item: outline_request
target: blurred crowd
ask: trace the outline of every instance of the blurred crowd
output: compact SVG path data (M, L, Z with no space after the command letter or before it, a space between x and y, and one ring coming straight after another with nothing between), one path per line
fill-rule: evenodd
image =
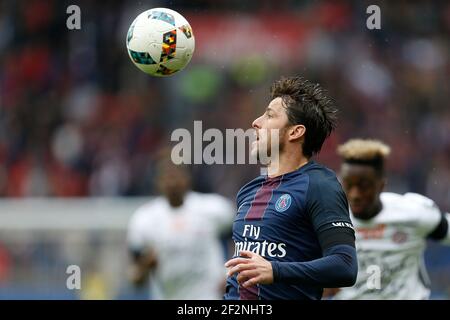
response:
M388 166L389 173L388 190L398 192L419 192L433 198L443 210L450 211L450 58L450 3L446 1L379 1L381 12L381 30L367 30L366 25L368 1L319 1L269 0L236 1L217 0L171 1L114 1L2 0L0 4L0 197L50 196L54 197L147 195L156 193L153 183L157 150L175 144L170 141L172 130L179 128L192 129L194 120L202 120L203 129L249 128L253 119L264 110L269 101L269 84L283 75L300 75L320 83L329 90L340 108L339 127L324 146L317 160L336 170L340 167L335 151L337 145L352 137L372 137L384 140L394 148ZM182 13L191 23L196 39L196 49L193 59L185 70L167 79L149 77L133 66L126 51L125 40L129 25L139 13L152 7L169 7ZM192 166L195 190L217 192L233 198L241 185L260 173L258 166L238 165L203 165ZM431 246L427 256L434 286L446 297L449 293L448 256L442 247ZM81 30L68 30L66 8L73 3L81 8ZM6 261L5 256L0 249L0 261Z
M177 128L192 128L194 120L203 120L203 128L249 128L252 121L268 104L270 83L282 75L299 74L320 83L330 91L340 107L339 127L325 145L318 159L336 170L340 164L334 150L338 144L351 137L373 137L383 139L394 148L390 161L388 189L399 192L412 191L423 193L435 199L443 209L450 210L450 155L449 60L450 3L443 1L381 1L382 30L367 30L366 25L368 2L330 1L257 1L194 1L187 5L180 1L77 1L81 11L81 30L67 30L66 23L68 2L52 0L0 1L0 195L6 197L45 196L110 196L145 195L153 193L154 155L159 148L169 145L171 132ZM167 79L151 78L135 68L128 57L125 45L126 31L136 15L146 9L160 6L179 10L191 23L197 43L194 58L185 70ZM233 197L241 184L257 174L258 168L246 166L197 165L193 167L195 188L201 191L214 191ZM289 34L288 40L278 41L284 34Z

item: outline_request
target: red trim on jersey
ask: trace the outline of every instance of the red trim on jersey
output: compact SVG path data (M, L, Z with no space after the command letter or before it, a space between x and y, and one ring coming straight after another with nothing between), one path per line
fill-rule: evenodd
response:
M262 219L273 195L273 191L279 187L282 181L282 177L270 178L263 182L261 186L256 193L251 203L250 207L245 216L244 220L253 220ZM249 288L245 288L239 285L239 292L240 300L259 300L259 288L255 286Z
M252 220L261 219L263 216L270 200L272 198L272 194L274 189L278 188L282 181L282 177L278 177L271 179L269 178L265 181L263 183L260 189L257 191L249 209L244 219L245 220Z
M253 286L248 288L245 288L240 285L239 286L239 299L242 300L259 300L259 290L257 286Z

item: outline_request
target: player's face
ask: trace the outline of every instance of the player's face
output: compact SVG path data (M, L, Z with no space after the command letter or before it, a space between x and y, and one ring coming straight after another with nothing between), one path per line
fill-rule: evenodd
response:
M169 201L173 206L177 206L181 205L185 194L189 190L190 181L188 173L184 170L175 166L169 166L160 171L157 182L159 190Z
M344 163L341 168L341 176L344 190L347 196L353 215L359 218L365 218L373 216L374 212L378 206L379 202L379 196L384 186L384 179L380 177L377 174L375 169L367 165L351 164Z
M286 128L289 122L287 117L286 110L280 97L279 97L272 100L263 114L252 122L252 126L255 130L256 138L252 145L251 152L253 156L264 155L270 156L274 154L275 151L281 152L286 138ZM272 137L277 137L277 134L279 138L278 143L272 143ZM273 150L273 148L277 148L277 150Z

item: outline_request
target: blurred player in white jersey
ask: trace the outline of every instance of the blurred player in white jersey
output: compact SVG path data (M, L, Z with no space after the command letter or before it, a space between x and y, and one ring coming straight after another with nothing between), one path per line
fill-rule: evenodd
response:
M359 270L356 284L352 287L339 290L333 298L338 299L428 299L430 294L428 277L424 265L423 256L427 239L439 241L450 245L449 214L442 213L431 199L415 193L407 193L403 195L387 192L382 192L386 181L384 170L385 158L390 154L390 148L380 141L370 140L354 139L338 147L338 153L342 158L341 175L343 186L348 198L351 211L351 217L356 233L356 244L359 266Z
M131 281L136 284L142 284L149 280L152 298L160 300L176 300L195 299L208 300L221 299L224 292L225 281L224 254L219 238L221 232L230 230L235 212L232 203L222 196L215 194L203 194L190 191L190 175L184 167L172 165L169 158L166 163L158 165L158 174L157 183L159 191L163 194L138 209L131 218L128 231L128 245L133 258L133 262L130 273Z

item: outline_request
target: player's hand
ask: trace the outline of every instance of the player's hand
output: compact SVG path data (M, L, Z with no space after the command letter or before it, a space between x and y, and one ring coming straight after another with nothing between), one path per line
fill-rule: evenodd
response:
M253 286L257 284L269 284L273 283L273 272L271 263L259 255L249 251L240 251L240 257L234 258L227 261L225 265L228 269L227 276L231 276L236 273L238 273L237 280L245 288Z
M341 289L339 288L324 288L323 291L322 299L330 299L334 297Z

